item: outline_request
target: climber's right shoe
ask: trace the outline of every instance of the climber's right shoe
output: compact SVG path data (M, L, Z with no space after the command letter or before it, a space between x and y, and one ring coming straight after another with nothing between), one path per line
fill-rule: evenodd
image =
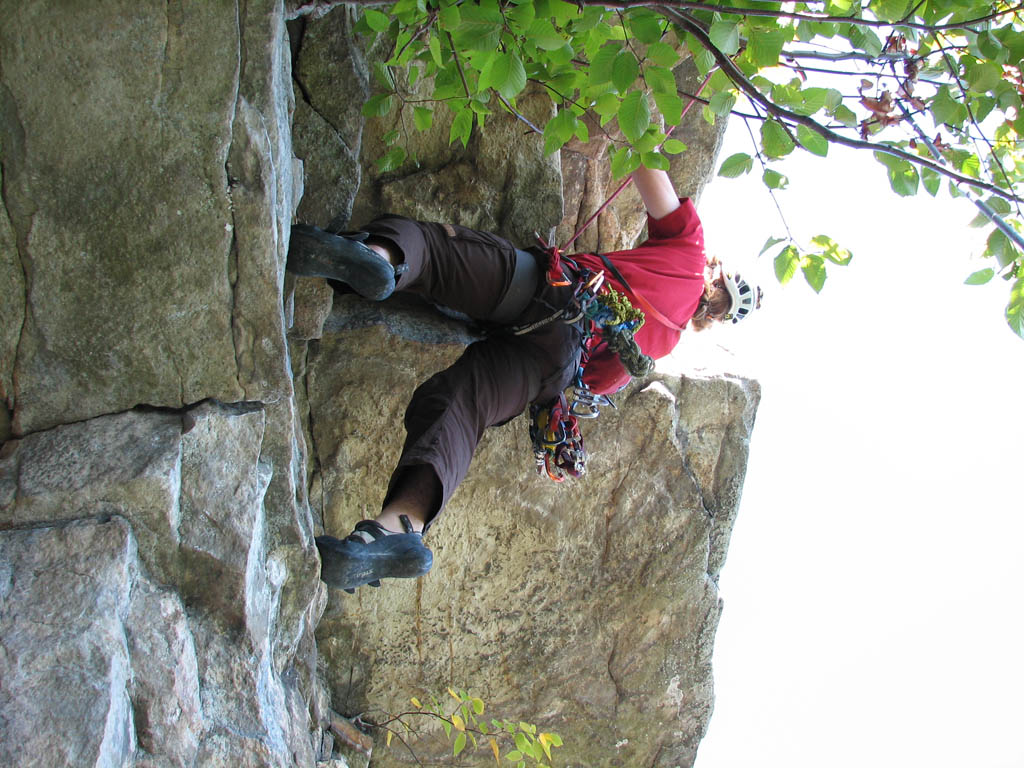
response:
M363 297L374 300L384 300L395 290L396 280L395 268L384 258L360 242L366 239L367 233L344 236L334 235L311 225L295 224L291 228L287 265L288 271L298 275L334 279L347 284Z
M401 515L404 533L391 532L372 520L363 520L357 524L352 534L342 540L327 536L316 536L316 543L322 561L321 577L329 586L350 591L363 584L378 586L381 578L416 578L428 573L432 565L432 552L422 544L422 534L414 531L406 515Z

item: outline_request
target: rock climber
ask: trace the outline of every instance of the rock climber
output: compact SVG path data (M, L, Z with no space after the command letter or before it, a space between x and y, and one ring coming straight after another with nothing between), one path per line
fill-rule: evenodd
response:
M383 300L396 291L409 292L466 315L491 330L484 338L471 344L453 365L417 387L405 414L406 440L378 517L359 522L347 538L316 537L322 564L321 576L328 585L350 591L364 584L378 586L381 578L416 578L429 572L433 555L421 540L464 477L485 428L506 423L532 404L556 403L572 382L593 398L619 390L631 377L623 363L629 356L612 352L616 338L590 333L580 302L596 307L604 296L626 296L629 307L643 312L642 325L622 337L640 360L665 356L675 347L686 324L699 331L718 321L739 322L759 304L760 290L705 257L702 227L692 201L678 197L666 172L640 167L632 177L647 212L648 239L632 249L604 254L582 253L560 258L556 251L521 250L499 236L448 224L426 223L388 214L375 220L357 234L335 235L301 223L292 227L287 268L294 274L338 279L369 300Z

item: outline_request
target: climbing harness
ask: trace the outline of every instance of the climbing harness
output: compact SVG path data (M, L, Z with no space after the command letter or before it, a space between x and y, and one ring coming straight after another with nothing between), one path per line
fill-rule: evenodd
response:
M561 483L567 477L579 477L586 472L587 455L579 427L579 419L596 419L604 407L616 407L610 397L592 392L583 379L584 369L596 344L590 342L596 337L617 355L631 376L644 376L653 369L653 359L643 354L634 338L634 334L644 323L644 313L632 306L625 294L604 285L604 271L594 273L573 264L578 275L573 297L568 308L561 311L563 321L569 323L581 322L582 331L580 360L573 379L571 401L563 393L548 403L530 405L530 433L537 472ZM544 320L550 322L558 318L557 314Z

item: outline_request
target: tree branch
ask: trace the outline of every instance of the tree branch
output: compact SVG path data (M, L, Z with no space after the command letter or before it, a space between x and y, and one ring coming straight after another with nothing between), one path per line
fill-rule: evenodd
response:
M595 5L613 9L626 9L636 7L656 7L660 6L669 10L682 11L702 10L744 16L783 18L816 22L846 23L858 26L880 28L901 27L922 30L929 32L958 29L973 31L972 25L980 24L1024 10L1024 3L980 17L960 22L936 25L912 22L891 22L843 16L835 16L746 8L685 0L659 0L653 3L647 0L625 1L610 3L606 0L577 0L577 4L581 6Z
M457 50L452 36L450 32L446 32L449 44L451 48L454 61L466 94L466 99L472 99L471 93L463 69L461 62L458 56Z
M930 169L957 182L988 191L1011 202L1024 202L1021 198L992 184L959 173L942 165L894 147L846 137L827 128L811 118L780 107L760 93L737 66L727 56L717 49L695 19L670 7L662 6L663 12L677 19L682 27L692 34L712 55L721 69L738 88L752 101L760 105L771 115L806 127L822 136L829 142L854 148L880 152L906 160L916 165Z

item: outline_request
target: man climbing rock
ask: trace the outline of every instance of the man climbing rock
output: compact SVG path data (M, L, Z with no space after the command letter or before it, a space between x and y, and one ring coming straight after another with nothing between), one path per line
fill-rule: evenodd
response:
M699 331L715 321L739 321L758 304L758 289L706 262L701 223L690 199L679 199L666 172L640 168L632 177L648 214L648 239L633 249L606 254L579 254L569 257L521 250L496 235L446 224L419 222L393 215L377 218L356 235L337 236L303 224L292 227L287 268L295 274L340 280L368 299L383 300L396 291L410 292L469 316L490 330L484 339L471 344L453 365L417 387L405 415L406 441L379 514L374 520L363 520L347 538L317 537L324 579L330 586L350 590L365 583L378 586L381 578L415 578L429 572L433 556L421 540L464 477L485 428L506 423L532 404L542 426L552 413L575 424L571 410L603 402L599 396L619 390L635 374L649 371L652 359L669 354L687 323ZM550 473L581 474L580 458L564 445L553 447L542 440ZM578 400L568 407L562 392L574 383Z

